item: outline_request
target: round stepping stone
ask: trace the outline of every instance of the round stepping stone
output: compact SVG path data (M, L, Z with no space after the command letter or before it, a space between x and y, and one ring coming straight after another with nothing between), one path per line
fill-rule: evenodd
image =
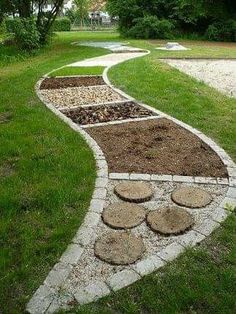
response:
M187 207L192 208L199 208L206 207L212 200L212 196L207 192L199 188L191 187L183 187L176 190L172 193L172 199L176 204Z
M104 222L108 225L113 228L122 229L127 229L132 228L139 225L145 220L146 214L146 210L142 207L138 205L129 203L115 203L105 209L102 215L103 219Z
M104 234L100 239L98 239L95 244L95 255L102 260L111 264L118 265L125 265L132 264L142 256L145 251L144 243L141 237L133 235L133 234L125 232L113 232L115 231Z
M189 213L184 209L179 208L175 207L170 207L172 208L164 208L150 212L147 217L147 222L150 227L152 230L165 235L172 235L170 234L176 235L184 232L185 231L190 229L194 222L194 220L191 214Z
M138 203L144 202L150 200L153 195L153 192L149 184L140 182L124 182L126 183L121 183L116 186L114 190L116 195L121 199L127 201L131 202Z

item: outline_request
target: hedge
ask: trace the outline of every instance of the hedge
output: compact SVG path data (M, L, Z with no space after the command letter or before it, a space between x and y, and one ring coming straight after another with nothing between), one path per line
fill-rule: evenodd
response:
M69 18L59 18L55 20L53 27L53 31L57 32L64 31L70 31L71 29L71 22Z

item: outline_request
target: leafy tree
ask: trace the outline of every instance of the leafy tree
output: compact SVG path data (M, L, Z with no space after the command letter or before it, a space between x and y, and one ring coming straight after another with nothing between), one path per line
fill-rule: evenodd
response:
M83 27L85 19L88 17L89 6L91 1L89 0L74 0L74 2L77 8L77 16L79 17L81 28Z
M54 21L55 21L56 17L60 11L63 5L64 0L0 0L0 22L5 14L11 14L13 15L18 14L20 18L29 18L33 17L34 11L36 12L36 24L40 37L40 41L42 45L46 42ZM44 7L49 4L52 4L51 10L46 12Z

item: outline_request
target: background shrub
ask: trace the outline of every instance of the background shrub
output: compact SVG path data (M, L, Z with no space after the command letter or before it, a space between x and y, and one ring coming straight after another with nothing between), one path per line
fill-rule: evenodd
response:
M215 41L236 41L236 21L232 20L226 20L228 21L216 22L214 23L209 26L206 32L206 35L207 39Z
M16 19L10 18L6 18L5 21L6 29L8 33L14 33L14 31L17 21L16 23Z
M13 31L15 36L15 40L19 48L23 50L27 50L29 51L37 49L40 47L40 35L37 29L35 20L32 18L16 18L14 22L14 26Z
M130 29L127 33L128 36L136 38L153 39L166 39L171 38L173 37L173 33L174 25L170 20L163 19L159 19L155 16L146 16L142 18L138 18L134 20L135 25Z
M70 31L71 29L71 22L69 18L59 18L55 20L53 27L53 31L57 32L66 31Z

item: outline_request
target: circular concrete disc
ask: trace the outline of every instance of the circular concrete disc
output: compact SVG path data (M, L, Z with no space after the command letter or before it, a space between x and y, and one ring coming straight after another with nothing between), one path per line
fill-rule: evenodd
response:
M187 230L190 229L194 222L194 220L191 214L189 213L184 209L179 208L175 207L171 207L169 208L164 208L150 212L147 217L147 222L150 227L152 230L165 235L169 235L174 234L174 235L182 233Z
M120 199L131 202L138 203L144 202L150 200L153 195L153 192L151 188L150 184L139 182L125 182L117 185L114 190L116 194Z
M114 232L109 232L105 234L99 239L95 242L95 255L102 260L111 264L118 265L126 265L131 264L138 260L143 254L145 250L144 244L142 238L126 232L116 232L112 231Z
M176 204L187 207L192 208L201 208L207 206L212 200L212 196L207 192L199 188L189 187L183 187L176 190L172 193L172 199Z
M120 203L122 202L113 204L105 209L102 216L105 223L111 227L119 229L125 229L132 228L139 225L144 221L146 216L146 209L136 204L126 203Z

